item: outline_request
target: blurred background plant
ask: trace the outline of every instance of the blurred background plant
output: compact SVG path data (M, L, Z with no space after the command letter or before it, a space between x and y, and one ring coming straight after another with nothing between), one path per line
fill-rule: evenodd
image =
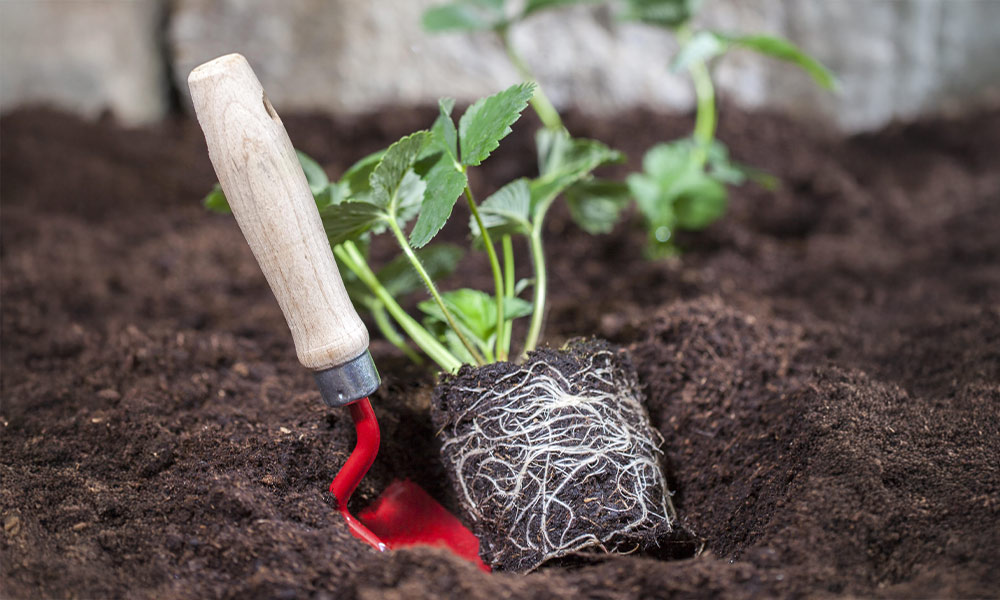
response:
M655 145L643 158L643 172L628 175L626 186L614 181L590 179L578 182L565 191L574 220L589 233L609 232L630 195L635 201L649 235L648 254L655 257L676 254L675 230L702 230L723 216L728 203L727 185L740 185L750 179L770 189L779 184L773 176L731 160L727 146L716 138L717 100L709 63L734 48L744 48L798 65L822 87L832 91L836 85L834 75L821 63L784 38L758 34L731 34L695 26L693 21L702 0L531 0L519 3L509 0L456 0L427 9L421 22L429 32L490 32L496 36L519 75L528 82L538 80L511 40L510 29L539 12L576 5L607 5L620 20L637 22L671 31L680 46L670 65L674 73L688 72L694 88L696 115L692 136ZM538 147L540 157L566 128L540 82L531 103L548 132L540 132Z

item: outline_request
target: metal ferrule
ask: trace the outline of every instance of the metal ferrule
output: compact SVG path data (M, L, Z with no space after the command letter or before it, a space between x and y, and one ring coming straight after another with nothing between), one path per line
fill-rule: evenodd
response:
M380 384L380 378L370 353L367 349L363 354L342 365L315 372L315 378L323 399L326 404L331 407L342 407L369 396L376 391Z

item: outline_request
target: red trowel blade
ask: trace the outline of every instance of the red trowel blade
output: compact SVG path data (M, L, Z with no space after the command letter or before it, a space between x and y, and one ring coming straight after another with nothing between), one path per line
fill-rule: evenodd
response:
M457 555L476 564L487 573L491 570L479 557L479 540L458 519L416 484L408 480L396 481L390 484L376 500L358 514L358 519L391 549L421 545L447 548Z

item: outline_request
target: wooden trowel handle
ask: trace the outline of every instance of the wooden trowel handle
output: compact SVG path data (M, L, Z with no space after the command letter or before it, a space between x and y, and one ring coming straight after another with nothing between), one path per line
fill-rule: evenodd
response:
M196 114L207 141L210 158L233 213L282 310L293 337L298 358L305 367L318 371L343 365L365 354L369 343L368 331L352 306L339 273L311 192L287 133L247 60L240 54L229 54L206 63L191 71L188 82Z

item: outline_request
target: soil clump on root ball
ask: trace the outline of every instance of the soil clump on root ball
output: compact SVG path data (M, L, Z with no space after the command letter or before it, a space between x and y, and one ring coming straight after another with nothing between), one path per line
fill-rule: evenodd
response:
M478 538L483 561L501 570L527 571L553 559L595 549L629 552L654 547L674 530L675 515L661 464L661 436L650 426L634 367L627 353L599 340L572 339L562 350L544 349L532 352L525 364L502 362L475 368L466 365L456 376L445 378L434 391L431 414L442 439L442 456L463 509Z

